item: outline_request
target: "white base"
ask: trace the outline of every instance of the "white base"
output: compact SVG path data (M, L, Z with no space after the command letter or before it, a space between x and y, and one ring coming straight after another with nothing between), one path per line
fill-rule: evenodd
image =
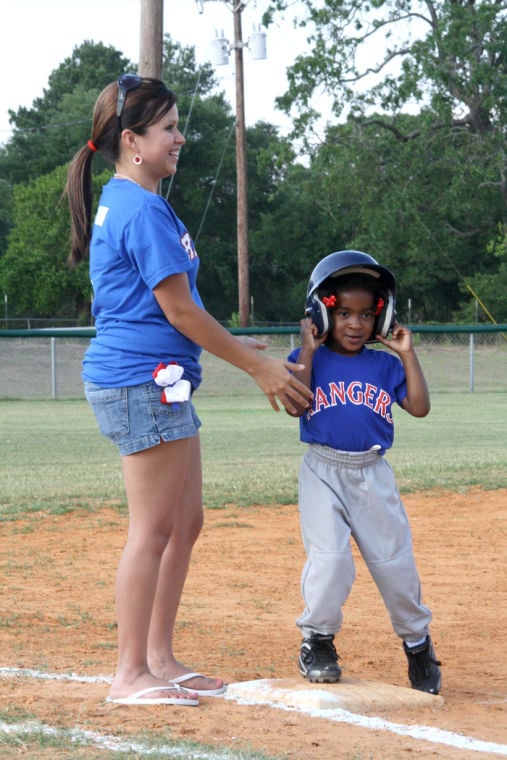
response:
M256 703L278 704L308 710L327 710L342 709L358 713L366 713L386 709L395 709L411 707L441 707L445 701L440 695L436 696L410 688L391 685L386 683L348 678L342 678L340 682L335 684L311 684L302 678L298 679L266 679L228 684L226 696L243 698Z

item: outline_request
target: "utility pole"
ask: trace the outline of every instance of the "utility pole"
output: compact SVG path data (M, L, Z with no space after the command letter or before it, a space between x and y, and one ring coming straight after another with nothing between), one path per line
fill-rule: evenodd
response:
M158 79L162 79L163 24L163 0L141 0L140 46L139 65L139 75L145 77L150 77Z
M248 244L248 201L247 178L246 143L244 87L243 50L241 15L244 6L240 0L236 0L233 5L234 25L235 80L236 106L236 164L237 186L237 241L239 321L240 327L248 327L250 323L249 253Z
M246 6L245 0L224 0L230 6L233 13L234 23L234 39L233 43L235 67L236 154L237 206L237 247L239 323L241 327L248 327L250 323L250 296L249 273L248 228L247 154L246 143L243 52L244 47L250 48L253 58L258 60L266 58L265 34L259 30L250 36L247 43L243 43L241 15ZM227 65L230 46L222 31L222 37L217 36L213 43L215 65ZM201 13L205 0L196 0Z

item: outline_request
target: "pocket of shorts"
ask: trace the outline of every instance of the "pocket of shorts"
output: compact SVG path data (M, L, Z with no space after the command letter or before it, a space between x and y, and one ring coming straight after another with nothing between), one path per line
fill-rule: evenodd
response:
M127 392L127 388L105 388L89 383L85 383L85 395L95 415L100 432L106 437L115 442L122 439L129 431Z

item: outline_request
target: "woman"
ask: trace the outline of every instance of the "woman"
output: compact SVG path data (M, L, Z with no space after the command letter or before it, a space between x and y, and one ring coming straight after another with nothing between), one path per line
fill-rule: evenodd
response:
M172 640L176 616L192 550L203 523L199 422L190 398L201 382L200 352L203 348L253 376L276 411L279 402L290 412L310 403L311 392L289 372L302 367L264 356L256 350L265 345L236 339L204 310L196 285L199 260L190 235L169 204L157 192L160 180L175 173L184 138L179 130L176 97L161 81L128 74L103 89L95 104L91 139L76 154L69 168L66 190L72 219L72 262L77 263L89 253L96 335L85 353L83 373L86 395L95 413L101 432L115 442L120 452L129 512L129 529L116 580L116 611L118 623L118 663L108 699L121 704L198 704L198 697L224 693L223 680L197 674L175 659ZM115 174L103 189L92 231L91 218L92 199L91 164L97 150L115 167Z

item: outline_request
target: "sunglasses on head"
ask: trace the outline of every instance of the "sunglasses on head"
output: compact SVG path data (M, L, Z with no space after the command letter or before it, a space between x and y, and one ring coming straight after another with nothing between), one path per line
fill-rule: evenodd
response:
M140 86L143 78L136 74L124 74L118 78L118 93L116 114L121 129L121 117L124 107L127 93L132 90Z

